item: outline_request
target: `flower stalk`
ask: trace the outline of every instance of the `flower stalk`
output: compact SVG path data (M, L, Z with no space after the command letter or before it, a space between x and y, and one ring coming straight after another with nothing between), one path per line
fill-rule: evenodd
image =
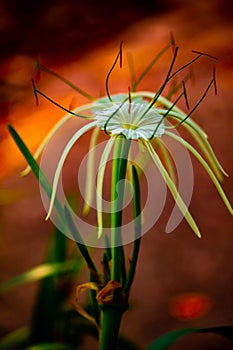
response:
M106 305L101 307L102 317L102 328L100 338L99 350L117 350L118 339L121 321L123 315L126 310L127 309L123 306L119 305Z
M118 137L115 144L113 160L112 169L112 183L111 194L112 208L111 217L112 239L113 243L112 256L112 279L119 282L124 283L125 277L125 263L124 254L121 235L122 219L123 210L124 192L124 181L126 176L127 164L127 160L130 147L130 140L126 140L125 137ZM116 193L117 186L119 186L117 191ZM122 184L119 182L123 180Z

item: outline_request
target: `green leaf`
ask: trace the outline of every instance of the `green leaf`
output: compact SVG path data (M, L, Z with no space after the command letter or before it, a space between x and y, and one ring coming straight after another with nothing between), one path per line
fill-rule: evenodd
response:
M65 262L59 263L48 263L42 264L25 272L25 273L19 275L5 282L0 285L0 293L6 292L10 289L17 287L25 283L28 283L38 281L48 277L56 276L65 274L77 271L79 268L77 260L73 259Z
M173 331L172 331L161 336L154 341L146 350L167 350L176 340L182 336L193 333L213 333L224 336L225 337L231 340L233 340L233 326L219 326L221 327L205 328L186 328Z
M48 180L45 175L40 168L38 164L21 138L14 128L8 123L8 128L11 135L24 156L38 180L50 199L52 193L52 189ZM65 213L63 208L60 202L59 202L56 197L54 203L61 219L63 227L65 233L69 229L73 235L74 238L79 236L79 241L81 241L81 237L78 232L75 226L69 213ZM86 261L89 268L97 272L97 270L89 254L85 245L83 246L77 242L78 247L81 253Z
M27 341L29 333L29 328L27 327L22 327L24 328L20 328L4 336L0 341L0 350L5 350L17 348L18 349L20 345L25 344Z
M36 161L33 156L30 152L26 145L21 138L14 128L9 124L8 125L8 129L16 144L22 153L32 170L35 175L39 181L41 185L45 191L48 197L50 198L52 193L52 189L48 180ZM64 214L63 209L59 201L55 197L55 201L54 203L59 214L62 219L64 226L64 233L65 231L65 225Z
M164 334L155 340L146 350L164 350L168 349L169 346L173 344L176 340L182 336L188 334L193 333L197 330L194 328L186 328L188 329L183 329L172 331L168 333Z
M8 129L11 135L22 153L30 166L32 170L38 179L39 179L39 177L40 169L38 164L34 159L27 147L22 140L14 128L9 124L8 125Z

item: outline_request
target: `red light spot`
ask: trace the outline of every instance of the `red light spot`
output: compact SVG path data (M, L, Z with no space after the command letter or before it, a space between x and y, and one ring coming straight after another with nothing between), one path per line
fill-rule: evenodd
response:
M185 294L180 294L172 298L170 302L169 309L170 312L172 316L181 320L186 321L197 319L202 317L208 313L210 309L212 304L211 299L210 297L204 294L194 293L183 293Z

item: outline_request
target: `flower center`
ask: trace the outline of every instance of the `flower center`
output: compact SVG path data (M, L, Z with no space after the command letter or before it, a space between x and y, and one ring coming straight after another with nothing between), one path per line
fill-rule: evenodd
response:
M133 124L126 123L122 125L122 127L128 130L130 129L135 130L139 127L138 126Z
M143 139L147 140L153 137L161 137L164 133L165 129L163 121L163 116L159 114L157 110L153 108L148 109L148 104L144 103L126 102L123 104L114 103L106 107L106 108L96 112L95 117L97 122L97 126L101 129L106 130L113 135L117 135L122 134L128 139Z

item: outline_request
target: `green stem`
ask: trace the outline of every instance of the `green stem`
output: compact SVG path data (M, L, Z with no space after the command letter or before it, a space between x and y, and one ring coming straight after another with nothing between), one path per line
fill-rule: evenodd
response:
M112 272L111 279L120 282L124 282L125 276L125 264L124 253L122 245L118 245L121 241L122 210L123 205L124 193L124 187L119 190L117 194L116 190L116 186L118 182L125 179L127 164L127 159L129 151L130 145L130 141L125 139L124 137L118 137L115 143L113 160L112 169L112 178L111 199L113 203L111 218L113 248L112 249Z
M134 220L135 238L130 266L126 282L124 288L125 293L129 293L132 284L134 279L139 252L141 240L141 216L140 218L141 210L141 204L140 187L139 178L135 166L132 166L132 183L134 192L133 201L133 214Z
M102 325L103 323L102 330L100 340L100 345L99 350L117 350L117 345L120 326L122 317L124 312L126 308L124 306L120 305L103 305L101 306L102 310L103 320Z
M111 200L112 202L111 225L112 229L112 242L113 246L112 251L112 261L111 280L118 282L124 285L126 280L125 260L123 247L121 244L121 233L124 191L124 185L116 191L118 185L121 180L124 181L126 176L128 154L130 147L130 141L125 139L122 135L116 138L112 166ZM100 350L117 350L118 337L122 316L128 305L128 299L126 295L126 298L123 297L119 303L107 304L101 304L100 306L102 317L102 329L100 339Z

